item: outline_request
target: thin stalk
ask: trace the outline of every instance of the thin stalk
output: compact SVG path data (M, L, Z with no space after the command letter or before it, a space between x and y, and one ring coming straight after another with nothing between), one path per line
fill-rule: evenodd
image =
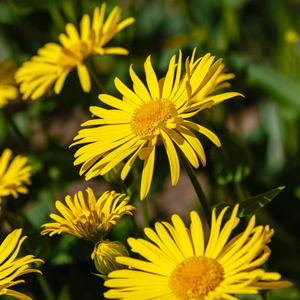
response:
M57 27L61 32L64 32L66 23L64 19L60 13L60 12L57 6L51 6L53 7L49 11L53 21Z
M142 200L140 202L142 214L143 222L143 227L146 228L144 227L148 227L150 226L148 213L146 199Z
M16 125L13 119L12 118L11 114L4 109L3 108L4 116L7 122L11 127L14 131L16 135L19 139L20 143L22 144L25 149L28 149L28 143L26 139L23 135L19 129Z
M239 202L246 200L246 196L242 186L240 182L234 182L234 185L235 191L239 200Z
M86 65L90 75L97 86L99 88L100 92L106 94L106 90L102 84L99 80L95 73L94 74L93 68L92 68L89 60L86 60Z
M52 292L52 291L49 286L48 283L43 275L39 276L37 276L37 277L39 284L41 287L47 300L55 300L55 298Z
M264 300L268 300L267 293L267 291L263 290L262 290L259 292L263 299Z
M187 173L196 192L203 209L209 225L210 227L211 221L211 210L204 192L200 183L192 167L186 157L182 152L178 146L176 146L180 161Z

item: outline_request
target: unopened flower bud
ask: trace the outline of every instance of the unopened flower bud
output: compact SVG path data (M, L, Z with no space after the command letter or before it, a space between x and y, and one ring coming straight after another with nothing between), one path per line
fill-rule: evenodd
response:
M95 266L99 273L99 276L106 279L106 275L108 275L111 271L126 268L125 266L117 262L115 258L119 256L130 256L126 248L121 242L117 241L102 240L96 244L93 252L91 257L94 261Z
M113 183L111 184L118 183L121 181L121 172L124 166L124 162L121 162L119 163L109 171L103 175L103 178L109 183Z

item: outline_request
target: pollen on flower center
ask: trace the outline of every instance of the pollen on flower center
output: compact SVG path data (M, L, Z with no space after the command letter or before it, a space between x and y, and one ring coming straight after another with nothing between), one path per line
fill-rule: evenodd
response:
M143 103L139 108L135 110L130 124L133 132L138 136L145 136L154 134L159 125L164 124L162 123L172 118L171 107L175 107L173 103L166 99L162 99L160 98L152 99L149 102Z
M188 258L179 264L173 271L169 279L169 284L170 288L173 293L177 298L182 300L195 299L201 299L211 291L213 291L220 284L223 279L223 268L218 262L213 259L206 257L200 256L198 257L192 257Z

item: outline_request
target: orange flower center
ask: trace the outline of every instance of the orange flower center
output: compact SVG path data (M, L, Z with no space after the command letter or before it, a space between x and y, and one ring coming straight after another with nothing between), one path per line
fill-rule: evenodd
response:
M213 259L206 257L200 256L198 257L192 257L188 258L179 264L173 271L169 279L169 284L170 288L173 293L177 298L182 300L197 299L203 299L209 292L214 290L220 284L223 279L223 268L218 262Z
M165 122L173 117L171 110L171 108L175 108L174 104L170 100L158 98L154 99L151 98L149 102L142 103L139 108L135 110L130 124L133 132L138 136L144 136L153 135L157 129L165 126Z

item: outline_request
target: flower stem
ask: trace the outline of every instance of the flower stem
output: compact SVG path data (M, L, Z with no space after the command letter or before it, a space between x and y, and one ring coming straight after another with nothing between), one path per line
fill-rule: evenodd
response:
M143 227L146 228L144 227L148 227L150 226L148 213L146 199L145 199L141 201L140 202L141 208L143 220Z
M101 93L102 93L106 94L106 90L102 84L99 80L95 73L94 74L93 68L92 68L89 60L86 60L86 65L88 69L89 73L91 76L93 80L99 89Z
M210 227L211 221L211 210L204 192L192 167L186 157L182 152L180 148L176 145L177 151L180 161L182 165L186 171L191 181L196 192L203 209L209 225Z
M28 149L28 143L26 139L23 135L19 129L16 125L10 113L4 109L3 108L4 116L7 122L11 127L14 131L17 137L18 137L21 144L25 149Z

